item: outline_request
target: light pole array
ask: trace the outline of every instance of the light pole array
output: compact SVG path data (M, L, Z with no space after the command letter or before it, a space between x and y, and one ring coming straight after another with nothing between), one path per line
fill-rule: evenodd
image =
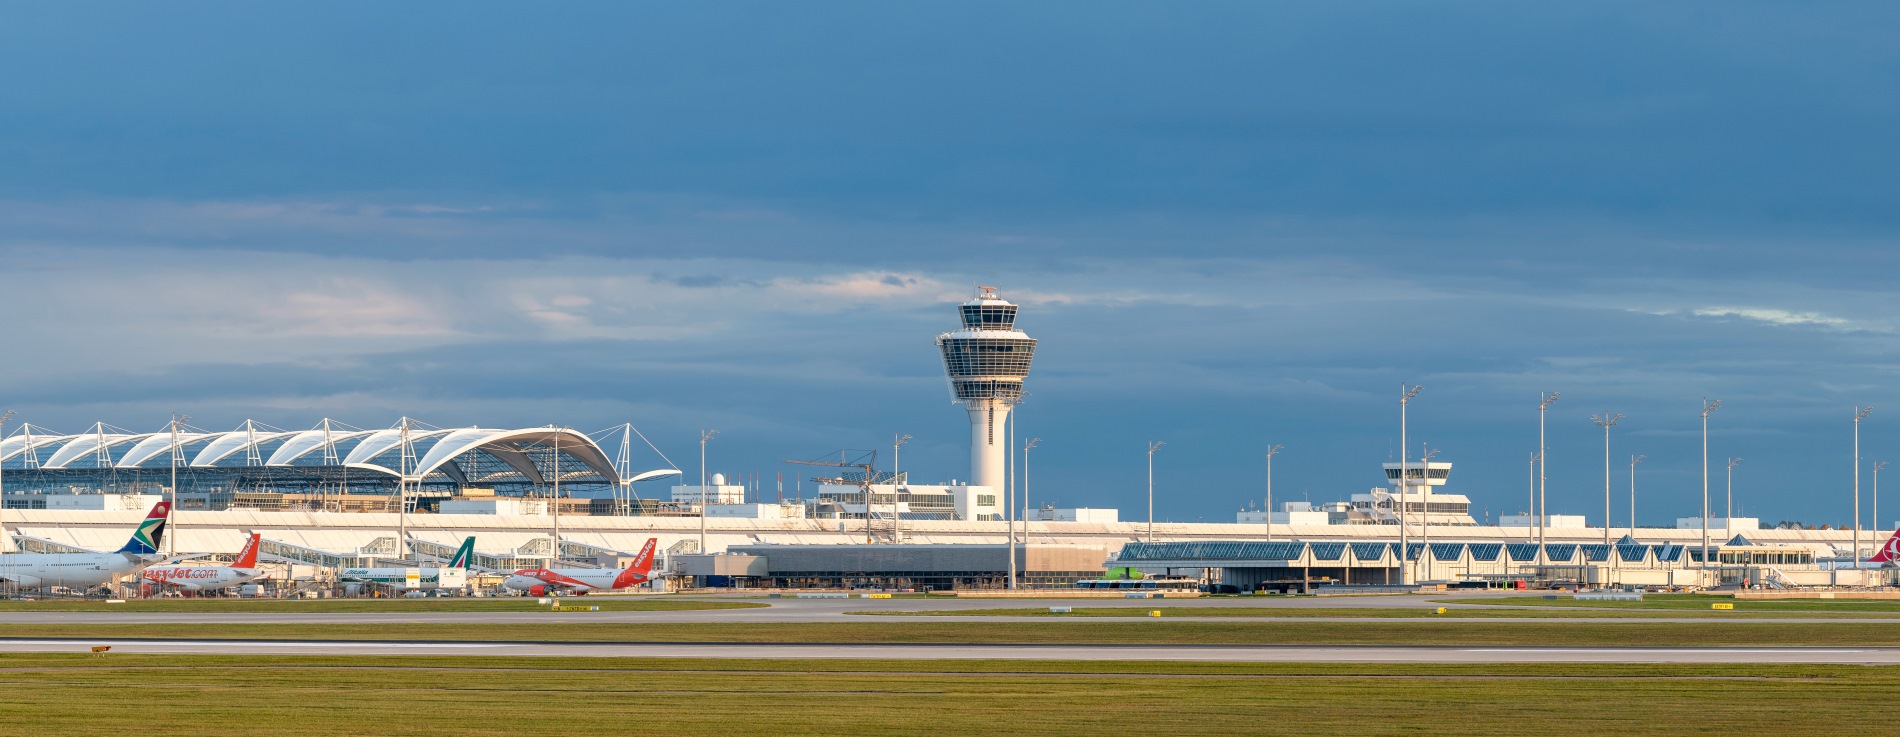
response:
M1733 502L1733 471L1744 459L1730 456L1727 460L1726 491L1726 505L1724 535L1728 534L1732 530L1734 509Z
M1859 434L1861 422L1871 413L1872 407L1857 407L1853 423L1853 462L1854 466L1853 501L1853 555L1857 565L1860 558L1859 540L1861 528L1859 499L1860 473L1861 466Z
M1538 474L1537 472L1538 464L1542 456L1541 452L1533 451L1529 456L1529 475L1527 496L1526 521L1527 544L1535 542L1535 534L1531 519L1537 512L1536 502Z
M1884 461L1878 461L1872 467L1872 497L1871 522L1876 530L1885 530L1878 518L1878 473L1889 464Z
M1273 500L1272 491L1273 469L1273 459L1285 446L1275 444L1268 446L1265 456L1267 463L1266 496L1266 523L1267 527L1266 540L1271 542L1272 536L1272 513Z
M893 497L893 526L891 539L893 544L901 542L901 507L899 481L900 477L899 454L901 448L912 436L908 434L895 434L893 449L893 468L892 475ZM869 508L867 499L867 515Z
M1409 558L1409 544L1406 521L1409 511L1409 503L1406 492L1409 486L1407 423L1407 410L1411 399L1415 398L1422 389L1422 386L1408 386L1402 382L1400 399L1401 411L1401 460L1399 472L1398 519L1401 541L1399 556L1401 568L1401 585L1409 582L1405 580L1411 569Z
M1029 453L1040 444L1040 438L1032 437L1024 443L1022 451L1023 477L1022 502L1021 500L1023 539L1025 550L1030 538L1029 513L1029 487L1030 483L1029 470Z
M703 555L707 553L707 543L706 539L707 531L707 495L708 491L707 482L706 461L707 445L719 431L715 429L703 430L699 443L701 451L701 482L699 492L700 516L699 553ZM866 500L867 518L869 515L869 496L867 483L867 496Z
M1636 520L1636 466L1645 460L1646 455L1631 455L1629 466L1630 470L1629 474L1630 482L1630 503L1629 532L1632 539L1635 530Z
M1709 553L1709 525L1710 511L1708 487L1709 483L1708 460L1708 417L1721 406L1721 400L1711 400L1705 397L1701 414L1702 422L1702 553L1701 564L1704 569L1710 568Z
M1548 407L1559 398L1560 393L1554 391L1540 394L1540 404L1538 464L1539 468L1538 476L1537 515L1538 519L1537 560L1540 565L1546 563L1545 554L1547 519L1546 497L1547 477L1547 458L1546 421Z
M1610 429L1625 416L1621 414L1612 414L1606 411L1600 415L1592 416L1591 421L1604 429L1604 469L1605 507L1604 530L1604 544L1609 545L1611 541L1611 490L1610 453Z
M1154 487L1153 472L1154 454L1166 444L1161 441L1151 441L1147 449L1148 463L1148 517L1146 534L1147 542L1153 543L1153 522L1154 516L1153 491Z

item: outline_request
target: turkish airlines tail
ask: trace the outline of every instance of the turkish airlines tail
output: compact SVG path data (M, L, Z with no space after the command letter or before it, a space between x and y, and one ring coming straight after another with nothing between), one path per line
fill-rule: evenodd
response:
M247 569L256 568L261 538L261 534L253 533L233 564L233 568Z
M623 588L647 580L654 560L655 549L657 542L657 538L650 538L633 562L628 568L620 572L613 583L615 589Z
M1891 564L1900 564L1900 529L1897 529L1877 554L1870 558L1868 562Z

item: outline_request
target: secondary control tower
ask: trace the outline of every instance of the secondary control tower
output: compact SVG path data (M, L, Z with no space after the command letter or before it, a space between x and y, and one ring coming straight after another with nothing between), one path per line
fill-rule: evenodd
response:
M972 427L971 467L970 484L986 486L1000 492L1005 486L1007 450L1006 427L1012 408L1021 399L1023 379L1028 375L1037 341L1015 327L1017 306L1002 299L992 287L984 286L975 298L959 306L962 329L940 335L937 339L954 401L966 407Z

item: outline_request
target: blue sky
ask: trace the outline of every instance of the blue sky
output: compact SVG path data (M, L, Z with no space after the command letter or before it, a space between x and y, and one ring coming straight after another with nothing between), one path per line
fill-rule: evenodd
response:
M903 464L924 480L967 476L965 418L949 403L931 340L975 284L995 284L1024 306L1023 327L1043 340L1021 429L1038 437L1034 500L1139 508L1146 440L1160 439L1158 509L1163 518L1221 520L1262 493L1265 444L1280 443L1275 489L1284 498L1336 499L1378 483L1376 464L1397 452L1397 385L1420 383L1412 434L1457 464L1453 485L1495 516L1522 508L1540 390L1563 391L1550 416L1552 510L1602 517L1602 445L1589 414L1626 413L1613 439L1618 524L1624 524L1627 455L1642 452L1640 521L1654 524L1699 508L1699 399L1719 396L1710 455L1739 457L1736 498L1749 515L1835 524L1850 517L1852 406L1872 403L1863 454L1900 458L1895 232L1900 8L1871 2L1797 8L1768 3L1156 4L1095 2L668 6L464 4L11 8L0 33L0 280L13 359L0 365L0 403L38 424L70 431L96 420L152 430L176 409L215 429L253 418L291 429L327 416L375 427L407 414L438 424L563 424L592 429L632 420L684 467L700 427L719 427L712 466L773 476L778 461L915 434Z

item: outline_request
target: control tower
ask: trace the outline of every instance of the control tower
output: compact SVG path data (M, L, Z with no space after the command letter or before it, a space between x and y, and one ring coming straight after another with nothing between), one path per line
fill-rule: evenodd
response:
M975 298L959 306L962 329L940 335L937 339L954 401L966 407L972 427L971 467L970 484L986 486L999 491L1005 486L1007 449L1006 426L1011 411L1022 395L1022 384L1029 371L1037 342L1015 327L1017 306L1002 299L992 287L984 286Z

